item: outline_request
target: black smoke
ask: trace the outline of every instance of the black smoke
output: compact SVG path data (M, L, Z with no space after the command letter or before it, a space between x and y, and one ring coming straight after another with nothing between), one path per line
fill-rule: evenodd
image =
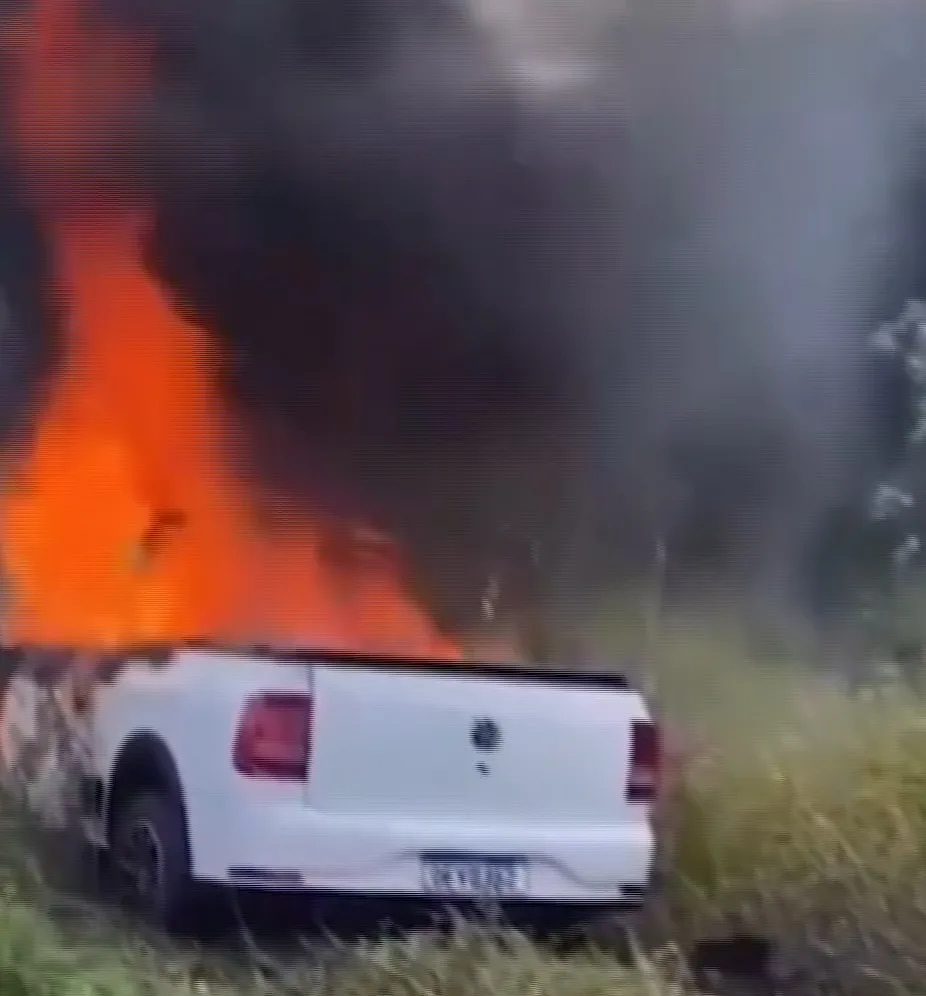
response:
M489 577L503 575L503 611L534 615L575 609L596 591L649 570L657 544L669 544L671 560L730 575L764 593L789 581L826 509L878 472L882 406L864 349L868 327L915 279L920 218L910 186L919 171L924 19L904 1L823 12L813 4L758 26L598 15L581 53L593 71L557 88L542 87L468 4L444 0L108 0L104 16L122 18L156 39L156 87L123 137L134 180L156 204L149 263L183 308L205 320L223 339L222 389L242 425L241 470L257 479L268 500L297 497L336 519L377 525L397 537L409 557L410 583L443 626L466 629L479 620ZM24 342L53 342L31 319L21 325ZM31 383L53 353L20 368Z
M243 461L268 492L297 493L338 518L365 520L395 536L408 555L413 584L443 625L456 629L477 623L491 574L503 571L505 599L531 589L533 539L558 530L591 445L583 343L592 316L581 316L581 267L613 267L610 251L596 256L592 242L609 208L599 197L600 180L580 143L581 123L543 117L463 6L443 2L299 4L238 5L240 18L206 4L176 12L154 11L155 34L164 39L155 126L165 129L153 178L159 209L151 247L152 266L183 304L218 329L226 342L224 386L250 437Z
M42 404L44 390L61 357L62 335L61 308L52 287L49 247L40 227L36 213L17 191L17 185L10 169L0 165L0 440L11 454L27 446L37 410Z

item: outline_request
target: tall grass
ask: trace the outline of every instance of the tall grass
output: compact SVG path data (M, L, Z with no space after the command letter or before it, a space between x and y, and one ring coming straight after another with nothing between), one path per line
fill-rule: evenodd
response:
M514 931L501 932L464 924L447 936L422 933L343 946L333 942L320 953L291 954L286 957L208 954L139 941L129 930L100 922L99 934L75 941L34 901L25 902L22 893L8 889L0 906L0 991L5 996L185 996L242 996L246 993L264 996L441 996L563 996L669 996L679 990L650 961L641 959L635 969L619 963L610 955L593 950L558 956Z
M682 941L732 931L749 931L775 939L790 965L866 991L876 985L915 986L926 980L926 717L926 700L919 691L891 676L858 692L795 661L757 659L735 631L703 621L667 627L651 660L656 698L668 728L682 745L683 763L662 812L664 889L654 912L662 930Z

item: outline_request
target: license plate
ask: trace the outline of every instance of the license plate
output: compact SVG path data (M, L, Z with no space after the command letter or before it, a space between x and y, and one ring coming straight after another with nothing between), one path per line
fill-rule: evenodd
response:
M513 898L525 896L529 890L528 862L524 858L444 857L423 856L421 860L422 887L425 892L434 895L479 898Z

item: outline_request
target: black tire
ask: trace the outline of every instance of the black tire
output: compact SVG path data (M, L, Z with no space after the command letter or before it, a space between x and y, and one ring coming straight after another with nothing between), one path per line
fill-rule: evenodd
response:
M117 898L129 911L151 926L170 933L184 932L192 922L194 894L184 815L181 805L164 793L145 793L125 800L114 813L110 841L110 859L111 875Z

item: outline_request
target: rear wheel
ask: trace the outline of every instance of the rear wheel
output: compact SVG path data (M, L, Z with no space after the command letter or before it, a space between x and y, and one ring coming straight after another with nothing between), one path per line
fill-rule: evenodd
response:
M193 884L183 811L181 805L164 793L152 792L126 799L114 813L110 843L111 873L117 899L129 910L151 925L170 932L183 930L190 923L193 898Z

